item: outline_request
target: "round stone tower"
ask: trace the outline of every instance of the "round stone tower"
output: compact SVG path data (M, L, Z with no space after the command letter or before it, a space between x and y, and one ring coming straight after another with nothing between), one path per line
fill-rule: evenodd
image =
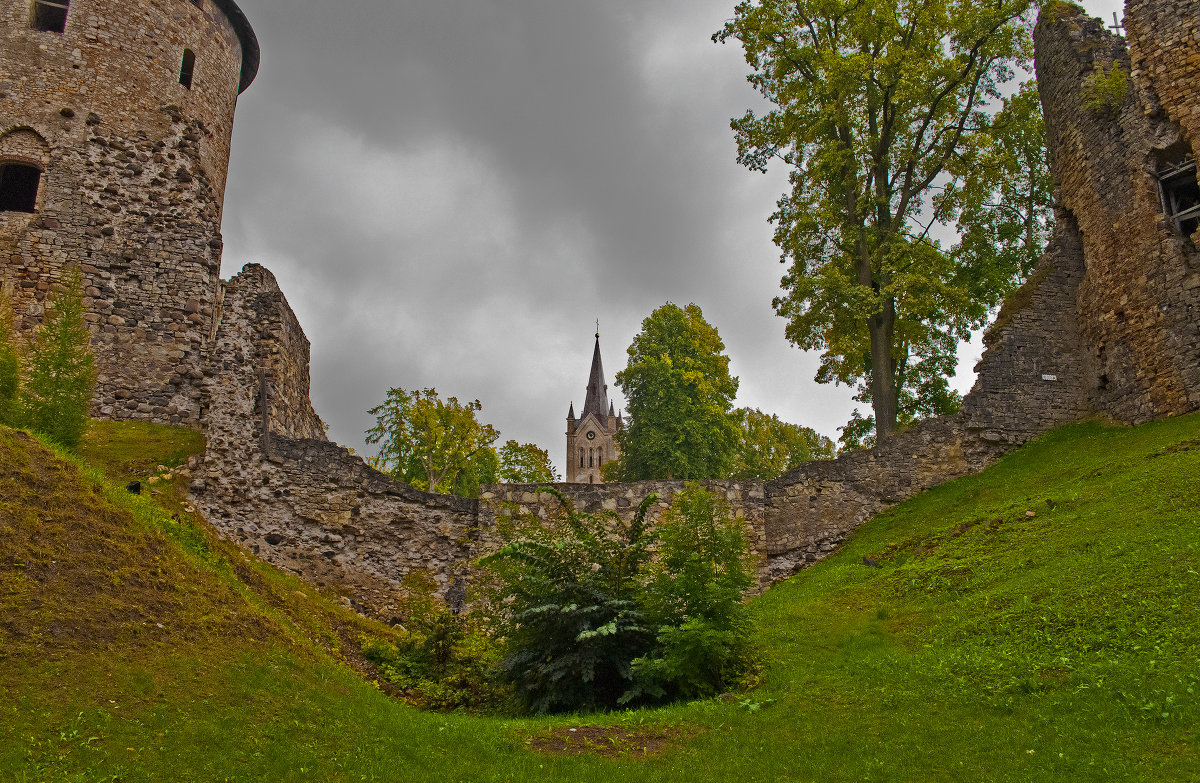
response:
M236 100L257 72L259 48L250 24L233 0L0 0L0 282L12 298L19 331L31 329L41 318L45 298L69 265L81 268L99 375L93 413L106 418L136 418L197 426L201 413L205 357L220 311L221 212Z

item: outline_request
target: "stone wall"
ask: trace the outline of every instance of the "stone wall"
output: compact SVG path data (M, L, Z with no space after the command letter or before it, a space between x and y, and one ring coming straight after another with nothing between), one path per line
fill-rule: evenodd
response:
M31 29L29 0L0 0L0 162L30 164L42 170L35 213L0 211L0 282L12 292L20 329L30 330L40 321L47 293L57 284L67 264L81 267L100 378L93 413L104 418L136 418L198 426L204 348L213 324L221 252L220 219L235 104L243 79L244 54L257 63L257 45L242 17L238 27L213 0L196 5L178 0L73 0L62 33ZM192 48L197 58L191 90L178 83L183 48Z

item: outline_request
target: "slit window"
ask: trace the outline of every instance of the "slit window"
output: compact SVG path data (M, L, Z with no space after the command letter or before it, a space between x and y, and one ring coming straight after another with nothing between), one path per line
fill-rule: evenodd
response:
M69 0L54 1L50 0L34 0L32 10L32 19L31 26L37 30L59 33L64 33L68 10Z
M40 181L41 172L37 167L26 165L9 163L0 165L0 211L34 212Z
M1195 232L1200 226L1200 185L1197 181L1197 165L1195 160L1186 157L1181 163L1166 166L1159 171L1158 177L1164 215L1172 221L1177 232L1186 237Z
M179 83L185 87L191 89L193 78L195 63L195 55L193 51L189 49L184 49L179 77Z

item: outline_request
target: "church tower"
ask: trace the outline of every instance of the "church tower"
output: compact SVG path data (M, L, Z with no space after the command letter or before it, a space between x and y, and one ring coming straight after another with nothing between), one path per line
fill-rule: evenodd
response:
M567 483L603 483L601 467L618 456L619 451L614 437L622 425L621 417L615 414L612 403L608 400L597 333L584 405L580 417L576 419L573 402L570 407L567 419L566 439L567 467Z

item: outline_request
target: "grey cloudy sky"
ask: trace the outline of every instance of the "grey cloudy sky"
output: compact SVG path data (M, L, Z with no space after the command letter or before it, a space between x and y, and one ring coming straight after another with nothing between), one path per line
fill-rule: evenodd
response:
M733 8L733 0L469 0L302 2L295 0L238 0L260 39L263 62L256 82L239 98L223 229L225 278L253 260L274 272L312 343L312 398L335 440L357 448L388 388L435 386L441 394L483 401L482 417L509 438L546 447L562 471L567 404L582 405L597 318L610 393L622 403L612 377L625 365L625 349L649 312L666 301L698 304L722 336L741 384L737 404L758 407L834 437L851 412L850 389L813 383L818 358L789 346L771 306L782 272L767 219L785 185L784 173L754 174L738 166L728 119L757 104L739 47L709 41ZM978 346L966 346L959 387L969 388ZM1111 18L1112 0L1083 3L1095 14Z

